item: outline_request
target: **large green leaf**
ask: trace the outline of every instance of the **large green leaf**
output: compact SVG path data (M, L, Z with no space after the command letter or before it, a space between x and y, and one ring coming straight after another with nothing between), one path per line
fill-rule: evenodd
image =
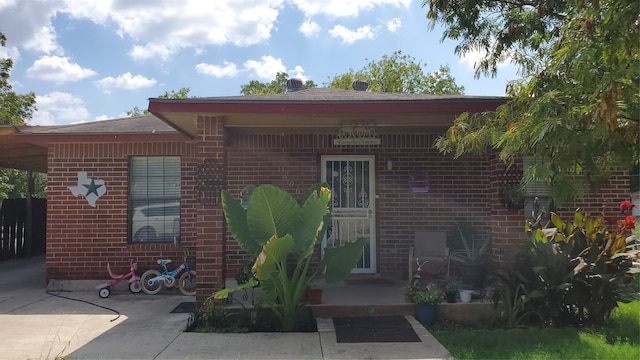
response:
M324 270L324 278L329 283L334 283L346 277L356 265L362 255L364 247L367 241L367 238L358 238L356 241L350 242L340 246L331 248L327 248L319 266L320 270Z
M294 198L286 192L279 188L272 185L259 185L253 192L250 198L247 213L247 221L249 230L253 238L261 245L265 244L272 236L281 237L287 234L293 234L300 219L301 210Z
M296 248L296 252L301 252L301 257L305 258L312 255L315 245L319 239L319 235L325 227L323 220L325 216L329 211L328 204L331 198L331 193L328 188L323 187L317 192L312 193L306 200L302 207L301 220L295 232Z
M257 280L253 278L250 278L246 283L242 284L232 287L222 289L216 292L213 297L215 299L224 299L228 298L228 296L234 292L240 291L246 289L252 288L258 285L259 284Z
M274 236L263 246L263 250L258 256L254 265L253 270L256 276L260 281L270 279L273 273L283 270L286 271L286 261L288 254L292 252L294 248L294 240L291 235L287 235L279 238ZM278 269L278 263L285 264L285 269Z
M237 200L227 191L223 189L222 194L222 203L226 222L229 230L242 249L248 253L255 256L259 254L262 249L262 244L256 242L255 238L251 236L247 222L247 211L242 207L241 203Z

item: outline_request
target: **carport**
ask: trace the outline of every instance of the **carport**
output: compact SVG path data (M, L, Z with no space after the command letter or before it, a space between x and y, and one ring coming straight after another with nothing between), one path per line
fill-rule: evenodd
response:
M20 140L19 135L24 131L28 131L31 127L26 125L20 126L9 126L0 126L0 168L16 169L27 172L27 195L25 199L12 199L4 201L0 209L0 260L21 256L31 257L34 243L42 243L41 249L44 250L45 234L45 226L34 226L34 210L40 210L41 214L36 221L46 221L46 203L35 203L31 195L33 191L33 172L47 173L47 148L34 144L24 142ZM34 233L34 228L43 230ZM39 241L34 241L36 237Z

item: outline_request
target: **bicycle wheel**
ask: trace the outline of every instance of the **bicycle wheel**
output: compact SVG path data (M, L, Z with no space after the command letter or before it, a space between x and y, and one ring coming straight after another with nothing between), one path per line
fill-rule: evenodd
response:
M163 285L163 280L151 280L154 278L159 276L160 272L156 270L149 270L144 272L142 276L140 281L142 286L142 290L146 293L152 295L156 294L162 289Z
M186 296L194 296L196 293L196 271L190 271L182 274L178 281L178 286L181 293Z
M130 282L129 285L129 289L131 293L138 293L142 291L142 285L140 280L135 280L137 281Z

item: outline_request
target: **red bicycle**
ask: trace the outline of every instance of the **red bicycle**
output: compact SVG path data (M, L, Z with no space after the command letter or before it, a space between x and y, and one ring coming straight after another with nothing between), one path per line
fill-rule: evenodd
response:
M107 263L107 270L112 280L106 283L97 284L95 288L99 290L98 293L101 298L107 298L110 294L110 288L121 281L128 280L129 284L129 288L130 292L134 293L138 293L142 291L142 285L139 278L135 273L139 265L130 258L130 272L126 274L114 274L112 271L109 263Z

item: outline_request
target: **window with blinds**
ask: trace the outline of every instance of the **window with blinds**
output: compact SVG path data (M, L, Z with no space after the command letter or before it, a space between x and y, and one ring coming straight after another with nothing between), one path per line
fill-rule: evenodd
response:
M129 172L129 191L128 212L130 228L129 235L132 242L179 242L180 231L181 158L176 156L162 157L131 157Z

